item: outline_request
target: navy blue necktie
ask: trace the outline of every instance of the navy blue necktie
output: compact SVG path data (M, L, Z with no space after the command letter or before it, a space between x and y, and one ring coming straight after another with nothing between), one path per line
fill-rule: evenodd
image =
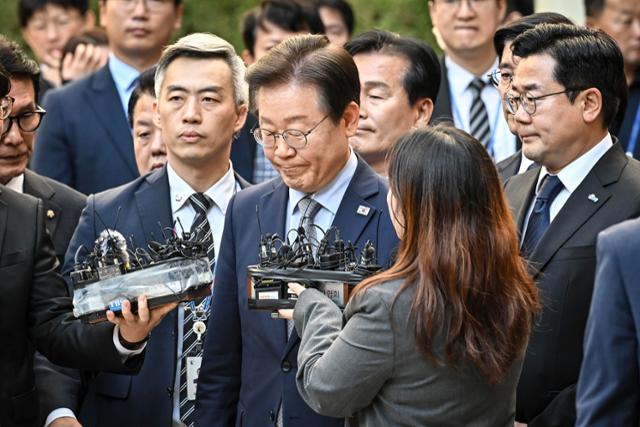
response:
M555 198L564 187L561 181L556 175L548 175L544 177L537 195L533 209L529 218L527 228L522 243L522 253L527 258L531 255L550 224L550 206Z

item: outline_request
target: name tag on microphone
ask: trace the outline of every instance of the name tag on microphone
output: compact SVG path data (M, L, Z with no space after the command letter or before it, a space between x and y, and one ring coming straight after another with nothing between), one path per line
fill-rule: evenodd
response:
M196 399L197 383L198 378L202 361L202 356L196 356L198 357L192 356L194 357L186 357L186 364L187 386L187 399L192 401Z

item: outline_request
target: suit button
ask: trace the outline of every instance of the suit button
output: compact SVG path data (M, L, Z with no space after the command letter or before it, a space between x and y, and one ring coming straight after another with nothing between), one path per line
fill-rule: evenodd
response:
M288 372L290 371L292 367L290 362L286 360L282 363L282 371L284 372Z
M268 417L270 421L274 422L276 418L275 413L273 410L270 410L269 413L269 417Z

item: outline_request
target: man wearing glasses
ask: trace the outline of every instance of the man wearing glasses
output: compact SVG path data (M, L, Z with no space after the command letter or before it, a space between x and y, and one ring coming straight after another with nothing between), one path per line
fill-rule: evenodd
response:
M512 41L519 35L541 23L559 23L572 24L570 20L561 14L550 12L544 12L526 16L499 28L494 35L493 41L498 57L498 68L490 74L491 82L498 90L500 96L503 100L511 84L516 65L511 50ZM534 164L522 154L522 149L518 151L502 161L498 162L496 166L504 182L511 176L524 172ZM506 102L502 101L502 110L510 130L515 136L516 130L514 116L509 113Z
M481 142L496 161L501 161L516 152L517 139L512 135L501 112L501 100L499 92L489 82L488 74L495 70L498 64L492 36L505 17L506 5L505 0L430 0L428 4L433 27L443 44L444 57L441 61L442 76L432 119L433 124L443 120L453 121L455 126L468 132Z
M311 223L325 230L336 225L344 242L350 241L360 249L369 240L376 246L378 263L386 266L397 243L386 204L387 184L350 149L348 139L355 134L358 124L359 80L357 68L352 58L343 48L331 44L325 36L300 35L289 38L274 48L250 68L247 78L253 110L258 114L258 128L254 130L254 135L281 176L241 192L229 203L217 269L209 328L222 333L207 337L199 380L196 404L196 426L208 427L241 425L250 427L299 425L307 427L344 426L344 420L319 416L301 399L296 386L298 337L292 322L272 319L269 312L248 309L247 266L258 264L260 237L270 232L284 238L288 230Z
M582 359L583 337L594 284L596 257L595 246L598 233L609 226L640 215L640 163L627 157L618 142L610 136L608 129L626 98L622 54L613 40L603 32L564 24L541 24L517 37L513 42L513 55L519 57L511 86L506 96L509 113L513 115L516 133L521 140L524 155L541 166L510 178L505 189L521 235L521 251L530 263L544 303L539 321L530 338L517 391L516 420L531 426L574 425L576 387Z

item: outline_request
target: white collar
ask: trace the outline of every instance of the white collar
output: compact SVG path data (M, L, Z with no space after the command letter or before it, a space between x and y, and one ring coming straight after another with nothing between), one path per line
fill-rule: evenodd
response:
M600 159L613 145L613 141L611 136L609 133L597 144L588 151L570 163L560 170L557 175L565 188L571 193L581 184L584 179ZM543 166L540 172L536 189L537 194L542 180L548 173L547 169Z
M204 192L225 215L229 201L236 191L236 180L231 162L229 162L229 169L217 182ZM176 173L169 163L167 163L167 170L170 192L171 209L174 215L179 210L188 202L190 196L196 192L193 188Z
M14 177L10 180L7 182L6 187L19 193L23 193L24 191L24 173Z
M445 64L447 68L447 76L442 77L448 79L452 97L461 97L465 91L469 89L469 85L476 77L475 75L456 63L449 57L445 55ZM497 56L495 60L490 68L483 73L480 77L485 83L489 83L489 78L486 76L495 69L497 68L498 64Z

